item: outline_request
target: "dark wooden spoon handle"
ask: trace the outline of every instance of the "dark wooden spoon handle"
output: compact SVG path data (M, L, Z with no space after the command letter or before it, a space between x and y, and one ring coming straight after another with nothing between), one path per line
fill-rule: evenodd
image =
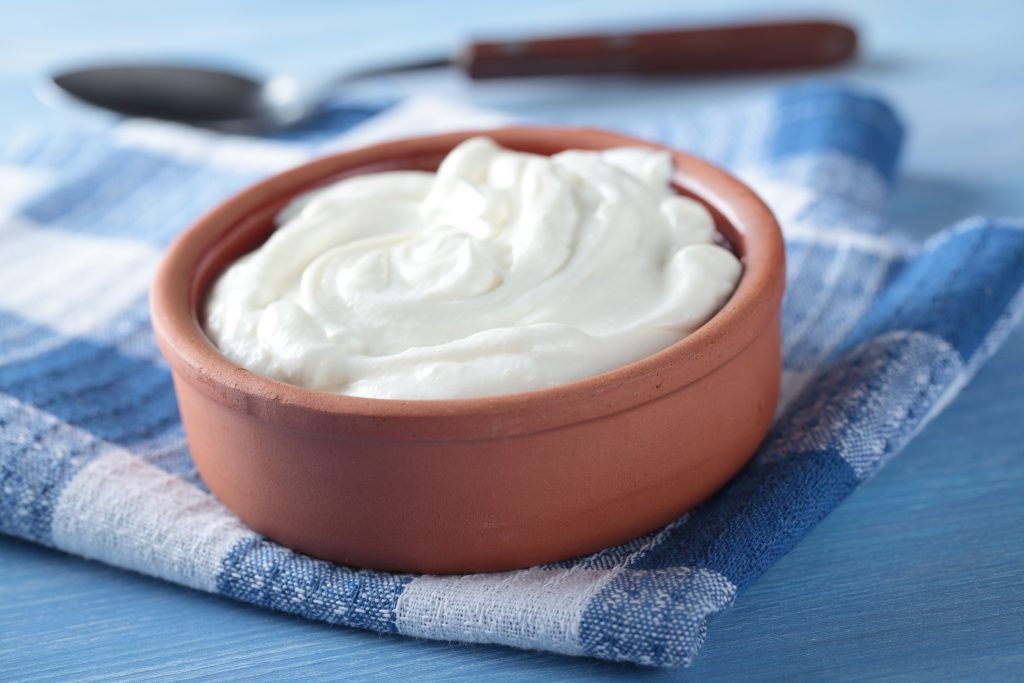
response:
M533 40L470 43L454 60L474 79L526 76L609 73L662 74L696 74L770 70L822 66L841 62L852 56L856 50L857 36L853 27L832 21L810 20L614 34L553 37Z

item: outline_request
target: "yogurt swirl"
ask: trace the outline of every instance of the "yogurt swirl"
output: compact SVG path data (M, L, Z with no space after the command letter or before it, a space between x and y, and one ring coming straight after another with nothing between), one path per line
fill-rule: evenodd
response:
M684 338L714 315L733 293L742 269L734 254L716 244L713 218L699 202L679 196L671 187L672 161L667 152L640 148L564 152L548 157L505 150L483 136L466 140L447 155L436 173L413 171L382 172L349 178L299 197L277 217L278 228L261 247L232 264L215 283L207 302L206 332L221 351L238 365L271 378L313 389L355 396L395 399L450 399L505 394L555 385L595 375L641 359Z

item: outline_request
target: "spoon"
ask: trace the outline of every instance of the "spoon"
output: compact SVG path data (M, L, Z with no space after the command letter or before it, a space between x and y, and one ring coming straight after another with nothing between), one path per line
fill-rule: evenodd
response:
M814 67L840 63L855 54L857 33L848 25L826 20L805 20L594 35L563 36L511 41L470 42L453 57L430 58L347 72L305 92L289 75L263 79L230 70L170 64L122 63L62 71L49 76L53 85L82 102L127 116L163 119L227 132L265 133L295 125L322 110L336 91L344 85L382 75L448 67L460 68L472 79L551 75L602 74L714 74Z

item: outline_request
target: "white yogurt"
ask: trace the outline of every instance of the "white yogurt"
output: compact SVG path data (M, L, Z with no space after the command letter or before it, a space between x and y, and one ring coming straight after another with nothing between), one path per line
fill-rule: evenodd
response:
M455 148L435 172L395 171L352 177L300 197L280 214L276 231L262 247L238 260L218 279L207 301L206 332L228 358L253 372L307 388L356 396L396 399L446 399L505 394L550 386L595 375L643 358L684 338L717 312L733 292L742 269L734 255L716 244L713 220L702 204L679 196L671 189L672 161L668 153L640 148L565 152L549 157L507 151L486 138L473 138Z

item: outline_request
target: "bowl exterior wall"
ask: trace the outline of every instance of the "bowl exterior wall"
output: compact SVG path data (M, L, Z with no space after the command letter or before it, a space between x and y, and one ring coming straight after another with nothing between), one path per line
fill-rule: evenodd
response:
M722 487L749 459L768 430L776 405L780 376L780 329L778 323L769 327L746 349L700 380L661 397L604 417L539 432L489 439L451 441L389 438L383 423L381 437L305 432L262 421L221 404L176 375L175 383L185 429L197 467L212 491L251 528L282 544L312 556L347 565L404 572L455 573L505 570L566 559L614 545L654 530L679 517Z

